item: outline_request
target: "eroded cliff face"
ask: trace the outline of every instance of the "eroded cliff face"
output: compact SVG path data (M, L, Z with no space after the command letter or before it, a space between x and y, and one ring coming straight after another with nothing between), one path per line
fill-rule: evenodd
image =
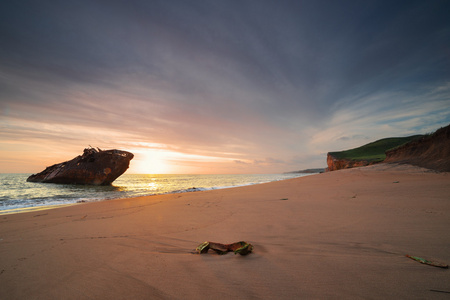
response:
M386 158L382 163L402 163L414 165L442 172L450 172L450 125L439 129L435 133L420 138L393 149L386 151ZM381 161L352 160L346 159L338 159L328 152L327 157L327 171L331 171L343 169L370 165L378 163Z
M450 125L449 125L438 130L433 134L411 142L396 148L392 150L386 151L386 158L383 162L390 163L406 163L439 171L450 172Z
M328 169L327 167L326 171L333 171L343 169L358 167L371 165L376 163L377 162L372 162L365 160L356 160L342 159L338 159L334 157L329 153L327 155L327 163Z

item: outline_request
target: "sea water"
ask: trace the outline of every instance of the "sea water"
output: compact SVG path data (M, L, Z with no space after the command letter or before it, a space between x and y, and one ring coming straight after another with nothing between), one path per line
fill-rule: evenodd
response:
M142 175L124 174L114 181L112 185L106 186L76 185L27 182L26 180L30 174L0 174L0 214L7 213L25 211L32 208L71 204L79 202L88 202L113 199L162 194L190 192L234 187L264 183L309 175L301 173L288 173L290 174L224 175Z

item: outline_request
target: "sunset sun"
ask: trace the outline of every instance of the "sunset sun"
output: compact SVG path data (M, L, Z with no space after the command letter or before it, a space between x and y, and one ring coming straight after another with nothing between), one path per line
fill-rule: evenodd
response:
M133 168L137 173L146 174L162 174L171 173L172 167L168 161L168 156L164 151L158 150L147 150L147 151L137 154L134 163L135 167Z

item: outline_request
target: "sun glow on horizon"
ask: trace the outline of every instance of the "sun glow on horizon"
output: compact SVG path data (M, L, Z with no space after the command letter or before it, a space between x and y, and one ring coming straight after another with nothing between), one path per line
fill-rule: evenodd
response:
M234 158L215 156L209 156L194 154L190 154L159 148L139 148L137 149L127 149L131 152L135 154L135 158L131 161L128 173L139 174L207 174L221 172L225 172L219 166L231 164L235 164Z
M168 174L174 172L174 168L168 160L168 155L166 151L155 149L149 149L151 150L140 151L136 151L135 161L131 163L130 170L132 173L147 174Z

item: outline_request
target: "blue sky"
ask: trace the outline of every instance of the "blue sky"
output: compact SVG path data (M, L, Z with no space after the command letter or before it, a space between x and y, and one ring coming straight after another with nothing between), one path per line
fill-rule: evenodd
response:
M129 172L158 173L271 173L326 166L326 152L353 148L381 138L431 132L450 123L450 3L445 1L137 1L14 1L0 3L0 172L38 172L48 165L73 158L89 145L107 149L118 148L136 153Z

